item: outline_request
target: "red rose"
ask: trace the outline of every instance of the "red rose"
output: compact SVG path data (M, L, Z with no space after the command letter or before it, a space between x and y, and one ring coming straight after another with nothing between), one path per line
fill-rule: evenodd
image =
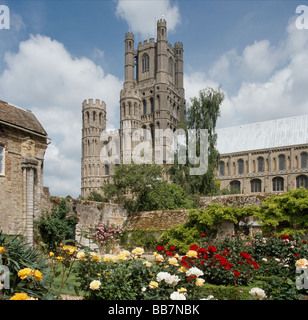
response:
M202 234L201 232L200 237L206 237L206 236L203 232Z
M199 247L200 246L194 244L190 246L190 250L192 250L197 251Z
M240 275L241 274L237 271L234 271L234 276L239 277Z
M157 247L157 251L161 251L164 250L164 247L159 245Z
M215 246L209 246L208 248L208 252L209 251L213 253L218 251L217 250Z
M173 256L173 253L170 251L166 250L165 253L167 256Z
M177 249L173 246L170 246L169 250L173 251Z

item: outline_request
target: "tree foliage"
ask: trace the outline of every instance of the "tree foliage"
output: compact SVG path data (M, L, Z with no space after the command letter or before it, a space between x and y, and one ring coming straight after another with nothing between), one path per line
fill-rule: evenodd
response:
M208 129L208 169L206 173L202 175L189 175L189 169L193 166L190 164L179 164L175 159L175 164L169 169L170 176L173 182L182 185L189 194L194 194L198 193L204 195L214 194L217 190L217 186L215 183L215 173L219 160L220 156L215 146L217 141L217 135L215 132L217 121L220 115L220 106L224 98L224 95L219 86L217 89L209 88L199 91L199 98L195 97L191 99L191 105L187 111L187 120L186 124L181 124L179 127L190 130L195 129L197 133L197 156L200 156L200 140L199 129ZM186 134L186 142L188 142L188 137ZM177 160L177 155L175 157Z
M163 170L162 166L151 164L133 164L129 165L121 165L115 168L115 174L112 176L113 182L103 186L104 195L109 199L121 204L130 212L169 209L177 209L192 208L193 202L188 199L184 191L180 186L173 184L169 184L167 181L163 180Z

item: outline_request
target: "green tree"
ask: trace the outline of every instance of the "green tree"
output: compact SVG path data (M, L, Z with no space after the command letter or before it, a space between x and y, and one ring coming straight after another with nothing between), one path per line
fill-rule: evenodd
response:
M276 196L269 197L263 201L261 208L256 214L257 218L260 220L262 228L266 231L274 231L278 233L284 233L288 234L297 232L302 233L307 232L308 228L308 190L303 188L291 190L286 193Z
M209 88L199 91L199 96L191 99L192 104L187 111L187 120L186 124L182 124L178 127L185 129L195 129L197 133L197 156L199 156L200 148L200 136L197 131L200 129L208 129L208 171L203 175L190 175L189 170L192 165L190 164L178 164L177 155L175 155L175 164L171 167L169 172L172 182L182 185L189 194L200 194L207 195L217 193L217 184L215 184L215 174L219 161L220 155L216 148L217 135L215 131L217 121L220 114L220 106L224 98L224 93L222 92L220 86L217 89ZM188 141L188 137L186 134L186 142Z
M115 168L115 172L112 178L113 182L103 186L104 195L109 199L121 204L130 212L155 210L170 209L191 208L193 204L187 197L183 189L177 185L167 183L163 178L163 167L155 164L134 164L128 165L124 164Z
M71 227L77 223L75 217L66 217L70 210L70 207L66 203L66 201L63 197L60 201L58 208L52 208L51 212L45 211L40 217L37 223L37 227L42 241L45 245L47 250L51 251L55 251L61 242L69 238L73 232Z

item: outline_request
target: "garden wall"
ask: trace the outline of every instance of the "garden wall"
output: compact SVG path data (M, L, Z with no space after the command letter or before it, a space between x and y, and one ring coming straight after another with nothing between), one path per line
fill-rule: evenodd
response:
M99 202L67 198L67 204L71 209L67 216L74 216L78 222L76 226L76 240L80 241L79 240L79 232L77 232L81 230L85 231L88 230L88 226L92 224L92 226L100 221L103 221L117 224L118 225L122 225L126 220L128 215L126 210L120 206L116 204L103 203ZM58 207L61 199L60 197L51 196L46 192L42 198L42 202L41 211L48 211L50 212L53 207ZM90 245L86 239L82 239L81 243L85 245ZM35 219L39 219L36 216Z

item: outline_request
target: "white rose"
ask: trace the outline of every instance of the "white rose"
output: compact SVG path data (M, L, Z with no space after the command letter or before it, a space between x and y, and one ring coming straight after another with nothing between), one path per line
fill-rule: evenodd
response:
M249 292L254 298L254 299L258 300L262 300L266 298L266 295L264 290L256 287L254 288L252 288Z
M184 294L176 292L174 292L170 295L170 299L173 300L186 300L186 298Z
M203 271L195 267L193 267L189 269L186 273L187 276L195 275L197 277L202 276L204 274Z

